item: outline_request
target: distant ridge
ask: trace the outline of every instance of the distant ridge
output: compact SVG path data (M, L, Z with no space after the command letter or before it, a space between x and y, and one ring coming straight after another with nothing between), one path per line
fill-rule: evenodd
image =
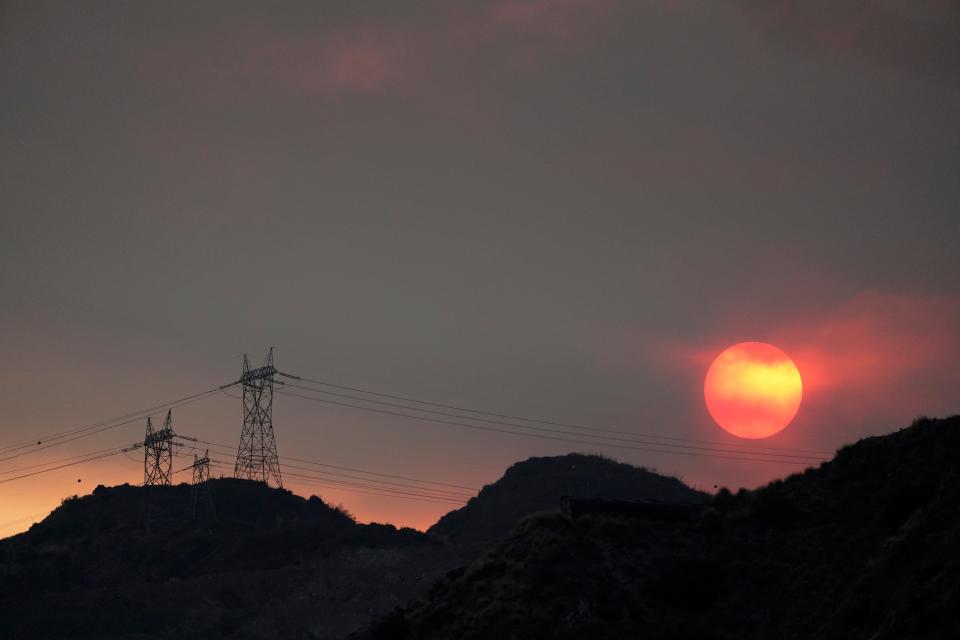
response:
M490 542L506 536L521 519L534 513L559 510L561 497L672 501L687 502L705 502L710 499L707 494L692 489L676 478L664 476L642 468L619 462L598 455L569 454L555 457L535 457L516 463L507 469L502 478L484 488L463 507L445 514L427 533L448 542L471 545Z

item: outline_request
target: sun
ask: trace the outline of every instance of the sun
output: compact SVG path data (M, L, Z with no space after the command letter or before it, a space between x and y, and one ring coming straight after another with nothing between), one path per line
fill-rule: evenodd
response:
M704 383L704 396L709 413L720 427L737 437L755 439L766 438L783 430L795 417L802 399L802 381L798 368L787 354L773 345L760 342L742 342L728 348L715 358L708 371Z

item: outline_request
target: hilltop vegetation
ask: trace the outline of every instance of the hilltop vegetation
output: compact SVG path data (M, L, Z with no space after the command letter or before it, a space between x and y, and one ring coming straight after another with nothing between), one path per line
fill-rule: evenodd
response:
M534 515L465 568L451 572L417 602L380 620L364 637L385 640L451 638L644 638L717 640L751 638L946 639L960 636L960 511L960 416L944 420L922 420L890 436L869 438L840 450L833 461L751 492L720 492L698 523L666 523L610 516L585 517L574 522L557 514Z

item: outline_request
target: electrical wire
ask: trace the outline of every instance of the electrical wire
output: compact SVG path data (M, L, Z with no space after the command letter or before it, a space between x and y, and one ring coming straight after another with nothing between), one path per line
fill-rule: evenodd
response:
M288 478L296 478L308 480L315 480L325 482L333 485L345 487L354 487L363 489L374 490L393 495L413 497L420 497L432 500L458 504L462 504L466 502L467 498L460 499L432 494L425 492L408 491L401 489L396 489L382 486L378 484L368 484L353 482L322 476L285 471L284 476Z
M361 393L369 395L441 408L461 411L494 417L559 427L643 437L699 444L740 447L760 451L776 451L830 455L830 451L741 444L737 443L723 443L715 441L686 438L656 434L612 429L574 424L500 413L454 405L440 403L403 396L385 393L357 387L353 387L281 372L277 372L279 375L296 380L338 389ZM301 388L308 389L309 387L301 386Z
M428 496L434 498L450 499L461 504L474 496L467 494L426 486L417 486L344 474L328 471L323 471L284 462L284 469L292 468L317 474L329 474L325 476L314 475L310 477L333 483L341 483L345 486L360 486L364 488L374 488L385 491L397 491L403 493ZM199 440L196 441L212 448L226 449L225 445ZM284 477L290 476L304 478L304 474L284 471ZM229 463L211 459L211 463L229 467ZM357 472L390 477L398 477L361 470ZM427 481L399 476L399 478L423 483ZM358 485L350 480L356 480L371 484L365 485ZM292 459L310 464L318 464L308 460ZM229 450L220 452L233 455ZM340 478L329 478L330 475L340 476ZM291 460L291 458L280 457L281 460ZM340 480L344 477L349 480Z
M326 468L350 471L383 477L398 479L427 484L458 489L464 489L475 493L478 489L474 487L430 480L425 480L407 476L379 473L351 467L340 466L323 463L287 456L279 456L283 460L287 460L304 463Z
M278 390L277 393L322 403L367 411L375 413L418 420L435 424L442 424L491 432L496 432L523 437L556 441L615 449L629 450L717 459L798 465L807 466L810 462L806 462L756 457L719 455L689 451L681 451L643 447L599 441L593 441L514 431L511 430L427 417L368 407ZM589 436L585 434L575 434L578 438L591 437L600 438L600 436ZM567 432L558 432L562 434Z
M115 451L94 456L81 460L64 464L47 469L32 472L9 478L0 479L0 484L6 483L21 479L38 475L65 468L70 467L92 461L117 455L123 452L132 450L136 445L123 449L119 449Z
M379 484L393 486L408 489L412 489L422 491L429 491L435 495L461 499L465 500L473 497L472 495L434 489L427 489L426 487L394 482L381 480L375 483ZM368 482L374 482L372 479L362 477L358 476L327 471L326 476L335 476ZM303 471L309 471L313 473L321 473L313 468L288 463L284 463L284 469L297 469ZM286 470L283 474L287 475Z
M588 433L580 433L498 420L470 416L408 406L395 403L360 397L301 386L300 388L355 401L371 403L379 405L459 419L556 434L603 439L618 442L704 451L715 453L722 453L762 455L773 458L781 458L799 460L807 463L824 461L821 457L817 456L729 449L683 444L676 444L631 438L626 438ZM279 390L277 391L294 395L289 391Z
M414 477L383 473L370 471L359 468L328 464L306 459L288 456L278 456L281 461L292 461L316 466L344 471L348 471L381 477L416 482L424 484L434 485L456 489L462 489L474 492L478 490L476 487L423 479ZM206 445L223 449L222 453L232 456L234 452L232 448L224 444L198 439L197 442Z
M49 510L45 510L13 520L0 523L0 530L5 529L13 525L18 524L24 521L48 515L53 511Z
M604 428L545 420L439 403L306 378L278 372L297 383L275 389L278 393L325 404L438 424L537 439L565 442L597 447L740 461L806 465L824 461L822 451L733 444ZM288 470L284 474L296 483L387 497L459 505L471 498L474 487L331 464L287 456L279 456ZM241 398L227 392L237 381L135 412L0 448L0 462L5 462L136 422L156 411L184 406L219 392L235 399ZM137 444L106 449L0 471L0 476L30 471L0 480L2 484L121 454L130 459L128 454L143 445ZM207 445L225 455L234 455L233 448L227 445L179 436L190 441ZM176 442L177 447L199 451L195 445ZM230 463L211 460L210 465L229 468ZM339 393L331 388L363 395ZM193 465L175 471L188 471Z
M63 458L23 466L11 469L0 470L0 475L5 475L25 470L37 468L86 457L115 450L117 447L111 447L97 451L85 453Z
M314 479L320 479L328 482L341 484L345 486L356 486L413 495L452 500L458 503L462 503L472 498L474 494L457 493L428 486L416 486L344 474L338 474L334 472L324 472L316 469L295 465L285 462L283 465L284 469L296 469L300 471L308 471L314 474L328 474L309 476ZM306 478L304 474L284 470L284 477ZM225 467L229 467L229 463L211 460L211 465L215 462ZM362 485L350 480L365 482L369 484ZM339 478L329 478L330 474L340 476ZM342 480L343 476L349 480Z
M169 408L175 408L192 402L217 391L231 387L239 383L235 382L167 402L144 409L101 421L92 424L61 432L40 436L35 440L26 441L0 448L0 454L33 446L35 442L37 443L54 440L109 424L132 417L137 417L141 418L153 412Z
M341 490L364 489L359 493L367 493L374 491L373 495L382 495L388 497L398 497L408 499L422 499L426 501L462 505L473 496L453 496L437 494L429 488L411 488L411 490L386 486L379 481L371 479L363 479L367 484L319 475L311 475L290 471L284 471L284 479L291 480L294 485L304 484L304 479L324 484L318 485ZM217 460L211 460L211 466L228 470L233 466L231 464ZM284 468L290 468L286 464Z
M48 444L40 444L44 441L43 437L29 443L17 445L12 445L0 451L0 454L29 448L29 450L16 454L0 458L0 463L47 449L133 423L146 417L157 410L177 408L202 399L220 390L219 387L173 401L119 417L58 434L46 436L46 440L54 440ZM32 442L37 442L36 446Z
M326 481L314 480L312 476L308 476L299 474L292 474L293 484L311 487L321 487L351 493L355 493L367 495L371 495L418 502L426 502L442 504L464 504L460 501L440 500L421 494L410 495L389 493L376 490L368 490L361 488L354 488L353 485L347 486L339 485ZM231 465L227 463L211 461L212 466L229 469ZM285 478L290 474L284 473Z

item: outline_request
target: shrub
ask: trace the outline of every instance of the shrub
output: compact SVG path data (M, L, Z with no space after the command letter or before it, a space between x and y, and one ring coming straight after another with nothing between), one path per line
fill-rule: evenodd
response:
M759 518L769 523L777 525L784 525L792 522L798 518L800 511L794 500L787 492L782 482L776 482L753 493L753 512Z

